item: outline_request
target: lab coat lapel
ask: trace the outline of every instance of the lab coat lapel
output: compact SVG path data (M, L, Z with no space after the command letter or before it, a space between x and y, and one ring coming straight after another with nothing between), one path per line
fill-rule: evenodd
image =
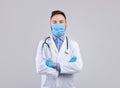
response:
M65 52L66 46L66 35L63 43L61 47L59 52L60 54L64 52Z
M51 49L55 51L57 54L58 52L58 51L54 41L51 35L50 38L51 39L50 42Z

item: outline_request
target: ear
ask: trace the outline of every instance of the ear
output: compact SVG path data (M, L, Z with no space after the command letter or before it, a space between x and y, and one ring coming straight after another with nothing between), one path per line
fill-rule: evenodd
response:
M52 32L52 25L50 21L50 28Z
M67 27L67 21L65 24L65 30Z

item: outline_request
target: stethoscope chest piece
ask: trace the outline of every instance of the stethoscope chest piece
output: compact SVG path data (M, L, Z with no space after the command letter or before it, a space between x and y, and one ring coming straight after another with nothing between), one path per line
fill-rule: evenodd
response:
M69 50L67 48L65 51L66 54L69 54Z

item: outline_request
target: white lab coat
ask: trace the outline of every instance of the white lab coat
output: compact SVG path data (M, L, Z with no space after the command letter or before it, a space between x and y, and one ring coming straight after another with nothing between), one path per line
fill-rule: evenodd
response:
M67 54L65 53L66 47L66 37L63 43L59 52L58 51L53 39L52 38L51 36L48 40L47 38L47 42L50 46L51 54L50 52L47 46L47 49L46 47L42 48L42 43L43 45L44 40L39 42L38 49L37 47L36 61L36 65L37 73L41 74L41 88L75 88L73 80L74 76L74 73L78 72L82 69L83 63L82 61L80 52L78 43L72 40L68 39L68 45L69 53ZM51 58L52 61L56 63L60 63L61 73L62 74L58 76L58 71L56 71L56 69L51 68L45 65L45 64L46 59L50 58ZM73 56L77 57L77 61L75 62L69 62L69 61ZM47 55L47 58L46 58L43 56Z

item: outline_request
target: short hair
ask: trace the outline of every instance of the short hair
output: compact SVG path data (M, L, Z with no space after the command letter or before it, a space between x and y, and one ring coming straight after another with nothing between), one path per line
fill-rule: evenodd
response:
M50 19L53 19L51 18L55 15L59 15L60 14L64 16L64 17L66 21L66 16L64 12L59 10L54 10L56 11L52 11Z

